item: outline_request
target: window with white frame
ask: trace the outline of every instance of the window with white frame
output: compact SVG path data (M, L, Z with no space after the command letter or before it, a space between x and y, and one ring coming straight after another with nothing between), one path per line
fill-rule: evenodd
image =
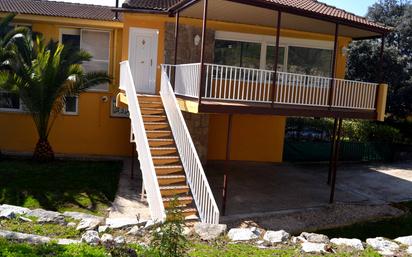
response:
M129 112L127 108L121 108L116 106L116 97L112 97L111 100L111 116L116 117L129 117Z
M214 51L216 64L222 64L226 65L270 70L274 70L275 54L275 38L269 36L229 32L223 31L216 31L215 47ZM325 41L290 38L285 37L280 39L280 43L278 57L278 70L281 71L311 75L324 76L329 76L331 71L333 42Z
M0 110L7 111L24 111L24 106L18 94L9 92L5 90L0 90ZM19 27L26 27L30 29L31 31L31 25L27 24L13 24L8 26L12 29Z
M100 71L109 72L110 39L110 32L108 31L87 29L69 28L64 28L60 30L60 41L63 44L69 44L73 47L84 50L92 55L91 60L83 63L84 72L91 72ZM67 114L78 114L78 96L66 96L66 102L63 113ZM108 83L103 83L92 88L88 91L102 91L107 92L109 88Z

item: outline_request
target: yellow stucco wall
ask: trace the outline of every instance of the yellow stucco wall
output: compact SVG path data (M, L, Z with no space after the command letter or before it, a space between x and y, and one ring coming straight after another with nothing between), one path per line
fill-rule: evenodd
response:
M101 97L105 96L112 97L116 91L118 78L119 63L121 55L121 43L122 39L121 30L122 24L118 22L91 21L78 19L58 18L24 15L20 15L16 17L15 23L31 24L33 31L42 32L46 40L59 40L59 28L89 28L111 30L111 43L109 73L114 79L114 83L110 87L109 92L87 92L80 95L78 107L78 115L61 115L57 118L49 139L56 153L75 155L97 155L126 156L131 154L131 146L129 142L130 122L128 118L110 117L110 101L104 102ZM37 139L37 134L31 116L25 113L9 112L0 111L0 149L4 151L17 152L33 152Z

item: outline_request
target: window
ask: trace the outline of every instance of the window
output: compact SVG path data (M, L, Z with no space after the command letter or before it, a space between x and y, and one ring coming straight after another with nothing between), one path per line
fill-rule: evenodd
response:
M78 97L76 96L66 96L66 100L64 108L64 113L66 114L70 114L75 115L73 114L78 114Z
M215 40L215 63L220 64L233 66L237 66L249 68L259 68L260 64L261 44L257 43L244 42L223 40Z
M22 107L20 98L18 94L12 93L3 90L1 91L0 92L0 109L12 111L17 111L22 110Z
M116 117L129 117L129 113L127 108L120 108L116 106L116 97L112 97L111 106L111 116Z
M290 46L288 53L288 72L305 74L319 76L330 76L332 63L332 59L333 51L324 49L309 48L303 47Z
M266 55L266 64L265 69L270 70L274 70L275 54L275 46L267 46ZM285 47L279 47L278 60L278 70L281 71L286 71L284 63L285 65Z

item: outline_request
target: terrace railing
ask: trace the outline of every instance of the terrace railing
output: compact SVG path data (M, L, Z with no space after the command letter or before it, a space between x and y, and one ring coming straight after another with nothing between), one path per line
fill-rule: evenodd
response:
M376 110L376 105L377 83L371 83L339 79L334 79L327 77L315 76L282 72L277 72L276 79L276 83L272 83L275 77L275 71L214 64L205 64L202 90L198 90L201 85L200 73L201 69L201 63L191 63L193 64L169 65L164 65L165 69L169 72L170 77L174 77L175 93L182 96L198 98L201 91L201 99L212 100L257 103L268 103L292 105L341 108L365 110Z

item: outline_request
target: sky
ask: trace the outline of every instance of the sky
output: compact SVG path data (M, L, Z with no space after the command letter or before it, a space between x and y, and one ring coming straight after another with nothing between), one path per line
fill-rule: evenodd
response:
M328 3L326 4L332 5L350 12L354 13L358 15L363 16L367 13L368 6L369 6L376 2L378 0L318 0L321 2ZM113 6L115 5L116 0L59 0L57 1L74 2L102 5ZM125 0L119 0L121 6L121 3Z

